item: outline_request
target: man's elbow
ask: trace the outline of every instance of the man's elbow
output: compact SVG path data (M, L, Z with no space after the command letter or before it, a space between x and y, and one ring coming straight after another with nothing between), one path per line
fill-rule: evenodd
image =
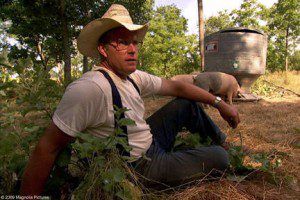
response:
M162 88L160 92L160 95L169 96L180 97L181 95L181 93L184 88L184 83L180 81L172 80L164 80L163 83Z

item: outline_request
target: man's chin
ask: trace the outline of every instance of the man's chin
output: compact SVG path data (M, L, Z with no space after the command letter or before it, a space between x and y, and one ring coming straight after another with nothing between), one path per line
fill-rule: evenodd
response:
M128 70L127 69L128 75L136 71L137 68L135 64L134 66L130 66L127 68Z

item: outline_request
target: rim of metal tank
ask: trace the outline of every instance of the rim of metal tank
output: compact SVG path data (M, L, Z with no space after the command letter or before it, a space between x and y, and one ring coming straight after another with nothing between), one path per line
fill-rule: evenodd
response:
M266 36L266 35L263 31L256 29L249 28L245 27L233 27L231 28L223 29L217 32L209 34L210 35L223 33L230 32L243 32L256 33Z

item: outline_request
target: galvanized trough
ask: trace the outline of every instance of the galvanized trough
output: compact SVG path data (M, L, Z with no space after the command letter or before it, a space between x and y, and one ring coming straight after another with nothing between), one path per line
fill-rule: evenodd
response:
M233 75L237 80L242 88L247 91L249 91L251 84L261 75L265 73L266 62L267 48L267 35L262 32L258 30L246 28L231 28L229 29L225 29L215 33L209 35L205 37L205 71L218 71Z

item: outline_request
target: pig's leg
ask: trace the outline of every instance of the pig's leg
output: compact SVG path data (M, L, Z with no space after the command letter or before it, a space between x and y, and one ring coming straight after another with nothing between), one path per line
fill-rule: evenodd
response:
M232 102L233 92L234 91L230 90L227 92L227 98L229 102L230 105L232 105Z

